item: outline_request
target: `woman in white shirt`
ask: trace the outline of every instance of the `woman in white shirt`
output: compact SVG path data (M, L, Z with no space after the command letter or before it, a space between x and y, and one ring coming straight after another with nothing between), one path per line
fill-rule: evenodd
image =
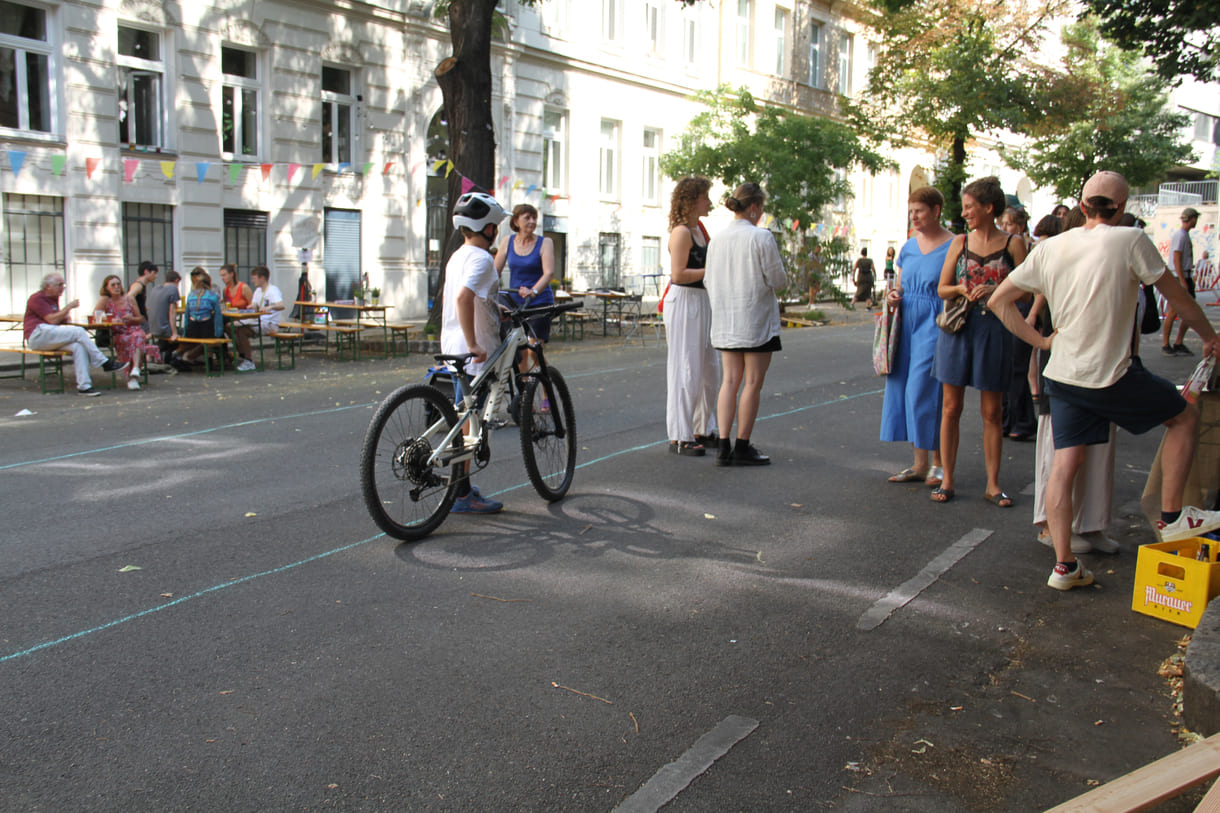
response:
M787 286L787 277L779 251L771 232L758 227L766 196L757 183L742 183L724 202L735 218L708 246L705 280L712 311L711 344L719 351L723 374L717 402L717 422L720 434L717 465L767 465L771 460L749 443L759 404L761 390L773 351L781 350L779 306L774 292ZM735 416L738 421L735 444L730 433Z

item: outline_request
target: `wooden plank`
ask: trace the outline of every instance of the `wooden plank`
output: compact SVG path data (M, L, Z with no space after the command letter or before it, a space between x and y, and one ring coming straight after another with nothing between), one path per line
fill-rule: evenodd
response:
M1121 813L1147 810L1190 789L1220 775L1220 734L1216 734L1203 741L1151 763L1051 809L1048 813Z
M781 315L781 321L792 326L798 326L809 327L816 326L814 322L801 318L784 315Z
M1220 781L1217 781L1212 787L1201 802L1195 809L1194 813L1220 813Z

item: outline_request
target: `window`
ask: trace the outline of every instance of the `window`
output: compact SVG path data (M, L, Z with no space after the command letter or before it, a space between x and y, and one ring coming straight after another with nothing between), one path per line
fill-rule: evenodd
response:
M877 63L879 49L877 43L873 42L868 42L866 52L868 77L871 77L871 74Z
M621 235L617 233L599 233L599 288L619 288L620 284Z
M1193 136L1194 140L1206 142L1220 146L1220 118L1196 111L1184 110L1188 114L1193 112L1194 120L1194 129Z
M566 130L566 113L548 109L543 116L543 186L549 194L564 194L566 189L565 154Z
M165 68L162 51L161 35L156 32L124 26L118 26L118 96L119 142L130 147L149 147L158 149L167 146L165 134L164 87Z
M602 120L600 132L599 151L599 192L603 199L617 199L618 191L617 175L618 171L619 122Z
M53 49L49 40L46 10L22 5L0 0L0 126L29 131L48 132L52 130L52 117L51 69Z
M787 56L786 42L789 14L787 10L776 7L775 12L775 28L774 32L775 42L775 66L774 71L777 76L787 76L787 70L786 62Z
M353 116L356 98L353 91L352 74L350 70L322 66L322 162L334 164L349 163L353 162Z
M662 273L661 256L661 241L659 236L646 236L642 238L640 261L640 275L653 275Z
M621 0L602 0L602 35L604 40L614 42L620 40L621 20Z
M820 23L815 22L810 24L810 35L808 55L808 83L812 88L823 88L823 67L821 63L823 29Z
M644 129L643 134L642 167L643 172L642 181L642 201L648 205L659 205L659 188L660 184L659 173L659 163L661 148L661 131L654 129Z
M147 260L159 266L162 273L174 268L173 257L173 207L167 205L138 203L123 203L122 220L124 255L123 259L126 282L132 282L138 275L138 267L141 262Z
M737 13L735 23L735 54L738 65L748 67L750 63L750 25L752 10L752 0L737 0Z
M239 274L248 272L254 266L267 264L267 232L269 221L269 213L258 211L228 209L224 211L224 261L237 264Z
M683 31L684 33L683 52L685 60L688 66L696 64L698 43L697 32L698 34L697 20L692 13L688 13L683 20Z
M256 158L259 154L259 103L260 87L258 79L257 53L222 45L221 54L221 66L223 75L222 98L222 130L221 139L222 153L235 158Z
M325 276L325 296L328 301L352 298L352 293L362 280L361 256L361 211L325 208L324 212L323 261Z
M649 53L660 53L662 41L661 26L661 12L659 0L647 0L644 5L645 17L645 42Z
M3 202L5 254L8 274L0 283L0 306L12 313L24 312L27 298L39 288L42 278L49 273L65 273L64 210L63 198L6 194Z
M851 95L851 74L853 43L853 37L845 31L840 33L839 63L838 92L843 95Z

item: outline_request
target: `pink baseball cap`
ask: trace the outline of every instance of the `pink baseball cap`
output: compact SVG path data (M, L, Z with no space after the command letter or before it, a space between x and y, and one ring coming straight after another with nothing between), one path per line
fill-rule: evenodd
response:
M1092 176L1085 184L1081 196L1083 202L1095 197L1102 197L1116 203L1127 201L1129 194L1129 185L1127 181L1121 174L1111 171L1100 171Z

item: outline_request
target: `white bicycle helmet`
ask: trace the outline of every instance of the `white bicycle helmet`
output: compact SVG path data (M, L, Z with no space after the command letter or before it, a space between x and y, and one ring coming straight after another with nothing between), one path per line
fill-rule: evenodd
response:
M476 232L481 232L488 225L499 225L508 214L495 198L486 193L468 192L459 198L454 208L452 220L455 227L464 226Z

